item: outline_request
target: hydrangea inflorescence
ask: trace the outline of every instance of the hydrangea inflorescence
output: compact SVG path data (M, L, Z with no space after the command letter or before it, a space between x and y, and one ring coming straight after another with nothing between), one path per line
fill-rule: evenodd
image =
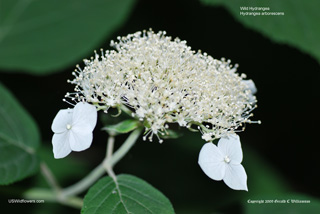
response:
M165 134L171 123L177 123L183 127L191 128L196 125L201 132L203 140L210 141L241 130L239 127L246 123L251 123L251 112L256 106L256 99L253 93L255 89L252 80L243 80L247 76L236 73L237 66L232 66L230 60L223 59L219 60L213 58L205 53L193 51L184 41L166 36L166 32L162 31L155 33L151 30L130 34L125 37L119 37L117 42L111 41L111 45L115 50L102 52L100 56L96 53L94 58L90 60L84 60L85 66L82 70L78 65L74 73L75 79L70 82L76 85L74 93L67 93L66 97L78 102L83 101L93 104L99 109L106 111L111 107L118 108L122 104L132 109L132 114L145 124L146 135L151 142L155 134L162 143L161 136Z

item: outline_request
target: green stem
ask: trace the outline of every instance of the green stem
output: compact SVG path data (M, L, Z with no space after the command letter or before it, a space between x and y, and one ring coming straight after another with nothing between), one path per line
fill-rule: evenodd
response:
M58 183L53 175L51 171L45 162L41 162L40 165L41 172L43 176L49 185L56 193L57 194L59 194L61 190L61 188L58 184Z
M125 112L127 114L132 117L132 113L134 113L128 108L124 105L120 105L120 107L121 111Z
M141 127L138 128L132 132L126 140L118 150L114 153L112 157L108 163L109 164L110 164L112 168L117 162L123 158L123 157L130 149L134 144L141 133L142 129Z
M25 193L25 197L31 199L42 199L46 201L57 202L58 202L65 205L76 208L81 208L83 204L83 200L80 198L73 196L65 196L62 194L62 190L48 166L47 166L45 162L41 162L40 166L41 172L43 176L51 188L52 189L44 189L34 188L30 190L29 190Z
M75 196L71 196L69 197L65 200L59 200L59 202L65 205L76 208L81 209L83 206L83 199Z
M108 140L107 146L106 157L105 159L108 161L112 158L113 149L114 147L114 143L115 139L113 135L109 135Z
M99 164L95 169L88 174L88 175L78 182L68 187L63 189L61 194L65 197L75 195L77 195L81 193L87 189L99 179L105 172L105 170L103 164Z
M121 160L134 144L142 131L142 127L139 127L130 134L126 140L117 151L113 155L114 140L114 136L110 135L108 139L108 143L106 157L100 165L99 165L84 178L78 182L66 188L61 189L52 173L48 167L45 163L41 163L41 172L51 188L51 190L45 189L32 189L25 194L26 198L40 198L48 201L57 202L73 207L82 209L83 201L81 198L74 196L81 193L87 189L92 185L106 172L116 181L116 176L113 170L113 166L120 160Z
M104 162L104 166L109 176L115 181L116 181L116 176L113 170L111 165L107 163L110 163L112 156L114 144L114 136L110 135L108 139L107 150L107 154Z
M64 189L63 189L61 194L65 197L75 195L77 195L81 193L87 189L99 179L105 172L106 170L110 176L116 177L112 169L115 164L127 153L134 144L139 136L142 130L142 128L137 128L139 129L134 130L129 136L119 149L112 155L112 151L114 142L114 137L110 135L108 142L108 148L107 155L103 162L99 165L88 175L77 183Z
M64 198L57 196L57 194L50 189L38 188L32 188L24 193L24 197L28 199L41 199L45 201L46 202L56 202L72 207L81 209L83 204L83 200L82 199L78 197L72 196L65 198Z

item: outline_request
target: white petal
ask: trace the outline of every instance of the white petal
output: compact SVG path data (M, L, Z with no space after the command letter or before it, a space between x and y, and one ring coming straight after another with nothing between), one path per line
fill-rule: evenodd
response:
M225 175L225 176L223 179L223 180L227 186L228 186L232 189L237 190L244 190L248 191L247 184L247 176L244 167L240 164L236 165L232 164L228 164L226 168Z
M240 164L242 161L243 157L241 145L240 140L238 135L234 134L224 137L221 138L218 143L218 147L223 154L224 156L228 156L229 160L230 158L230 163L236 164Z
M257 91L257 89L254 82L250 79L251 80L243 80L243 81L247 86L249 90L250 90L252 94L255 94Z
M55 134L54 134L52 139L54 158L56 158L57 159L66 157L71 151L70 145L69 144L69 140L68 131L64 131L66 132Z
M87 133L79 132L74 132L73 130L71 131L70 132L69 141L71 150L74 151L82 151L88 149L91 145L93 137L93 136L92 132Z
M53 132L57 133L61 133L67 131L67 126L68 124L72 124L72 119L73 109L63 109L58 112L53 121L51 128Z
M200 152L198 162L201 168L208 177L215 180L222 180L222 179L225 175L225 164L223 160L223 156L217 146L212 143L205 143Z
M72 127L83 127L83 129L89 129L86 131L93 131L94 128L97 122L97 112L96 107L87 103L80 102L76 104L75 108L74 106L73 118L73 122Z

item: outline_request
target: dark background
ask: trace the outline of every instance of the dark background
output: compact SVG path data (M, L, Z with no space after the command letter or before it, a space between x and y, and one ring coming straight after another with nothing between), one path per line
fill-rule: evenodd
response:
M258 157L266 161L276 175L281 177L292 191L320 198L318 182L320 178L318 171L319 163L319 115L318 111L320 70L319 64L316 60L294 48L286 45L276 43L256 32L246 28L239 23L224 9L220 7L205 7L197 1L154 1L140 0L136 6L131 16L124 26L97 48L109 49L109 41L119 35L123 36L138 31L151 28L156 32L160 30L165 30L169 36L180 38L187 41L189 46L196 50L200 49L215 58L225 57L240 65L238 72L247 74L249 79L253 79L258 89L257 97L258 101L258 107L254 112L254 119L263 121L261 125L249 124L244 132L239 134L243 145L244 155L244 166L257 164L246 160L246 149L255 152ZM162 144L139 141L124 159L115 168L116 173L126 173L135 175L144 179L164 193L170 200L178 213L236 213L241 213L248 197L243 193L231 190L222 182L216 182L211 180L204 175L197 163L198 154L204 142L198 134L190 137L187 132L186 136L176 141L168 140ZM12 92L38 123L42 136L43 144L51 148L51 141L52 133L50 127L53 119L58 110L69 106L61 100L66 92L73 92L73 86L67 83L67 79L72 79L73 65L58 73L46 76L35 76L23 74L0 73L1 80ZM81 170L85 173L96 165L103 159L106 139L107 135L99 130L102 125L100 121L95 129L93 146L87 151L80 153L74 153L66 158L75 158L87 163L86 167ZM15 212L24 209L24 213L35 213L37 209L48 207L67 213L79 213L75 210L48 203L37 205L21 205L4 203L5 207ZM14 185L16 187L26 187L34 183L34 176ZM235 195L242 199L227 202L230 195ZM71 178L63 182L70 184L80 178ZM250 173L248 173L248 182L249 194L251 189L250 182ZM259 170L264 171L263 166L256 166ZM82 57L89 58L93 53ZM13 198L21 198L18 196L9 196ZM125 138L119 136L118 141ZM83 66L82 60L78 63Z

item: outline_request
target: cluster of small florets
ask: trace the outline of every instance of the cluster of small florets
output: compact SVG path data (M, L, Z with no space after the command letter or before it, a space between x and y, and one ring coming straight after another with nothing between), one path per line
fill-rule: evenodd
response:
M85 66L82 70L79 66L74 73L75 79L69 82L76 84L75 93L68 93L66 96L77 101L85 101L96 105L98 109L107 110L111 107L128 106L132 111L134 116L140 119L145 124L148 138L151 142L154 134L159 138L165 133L170 123L177 123L183 127L192 128L196 125L203 135L203 139L209 141L226 135L237 130L244 123L250 123L251 111L255 108L256 100L244 79L246 75L239 75L236 71L237 66L232 66L229 60L217 60L204 53L194 51L183 41L177 38L173 40L163 32L155 33L151 30L130 34L125 37L119 37L117 42L112 41L111 45L116 50L106 51L99 56L97 52L92 60L84 60Z

